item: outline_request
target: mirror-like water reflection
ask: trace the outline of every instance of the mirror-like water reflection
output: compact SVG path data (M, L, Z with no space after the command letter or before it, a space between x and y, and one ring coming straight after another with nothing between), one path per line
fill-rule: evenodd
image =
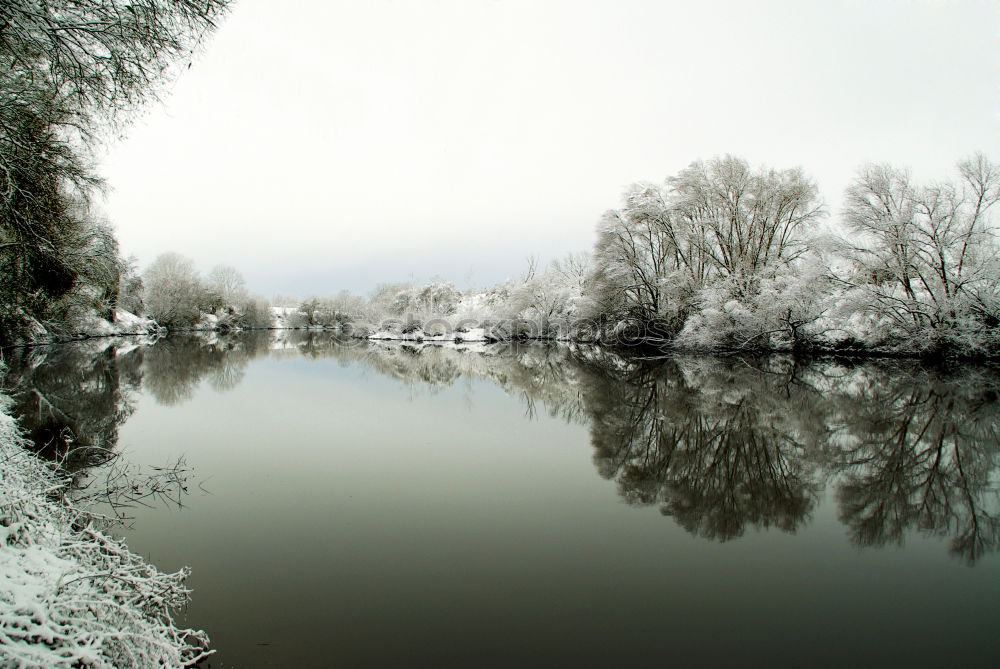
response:
M627 359L601 350L532 345L460 349L335 341L327 334L284 332L216 338L170 337L151 346L109 341L25 351L13 361L8 383L23 425L40 449L85 473L121 443L135 459L155 464L184 453L204 482L180 512L140 508L128 541L166 569L191 563L196 591L186 622L209 630L221 651L213 666L490 666L572 664L614 666L669 661L718 665L872 664L989 666L992 632L1000 618L997 548L1000 543L1000 370L987 364L932 367L913 361L800 361L785 357Z

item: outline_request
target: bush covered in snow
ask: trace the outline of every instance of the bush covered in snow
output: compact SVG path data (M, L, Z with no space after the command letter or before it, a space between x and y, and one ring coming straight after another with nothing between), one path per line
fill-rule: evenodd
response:
M295 329L315 329L338 328L355 321L364 311L364 300L345 291L335 296L327 298L311 297L301 302L294 308L283 308L282 326Z
M14 420L4 413L6 399L0 398L0 615L0 636L4 666L39 667L179 667L191 664L208 655L206 633L177 627L170 612L187 601L186 569L172 574L162 573L98 527L99 521L58 495L65 484L48 466L25 449Z

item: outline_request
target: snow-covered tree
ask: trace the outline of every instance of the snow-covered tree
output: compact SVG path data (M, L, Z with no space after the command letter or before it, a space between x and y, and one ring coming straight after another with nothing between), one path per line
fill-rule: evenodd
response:
M193 261L177 253L169 252L158 256L146 270L143 277L144 299L147 315L166 326L191 326L198 322L201 312L201 302L204 294L200 277L194 265Z
M110 225L82 210L74 225L67 225L62 232L61 263L75 278L69 290L58 298L51 301L48 310L50 318L56 321L55 327L72 327L93 312L114 323L119 302L120 282L125 265L119 254L119 248Z
M806 249L806 242L822 213L815 185L799 170L752 169L746 161L729 155L706 162L698 161L662 184L634 184L625 194L622 209L607 212L600 221L589 290L593 312L613 323L631 322L639 328L639 338L669 338L680 329L696 307L697 293L708 287L729 292L735 299L750 300L759 292L762 281L790 268Z
M995 332L1000 316L1000 252L990 212L1000 199L1000 169L980 154L958 164L958 179L925 185L915 183L908 172L885 165L866 165L846 192L843 218L854 234L842 240L843 255L850 261L852 271L840 280L855 292L855 307L879 318L898 335L921 348L948 346L980 348L997 344Z
M92 170L93 150L107 135L107 128L119 128L143 102L155 98L162 85L171 79L228 6L230 0L101 0L82 2L70 0L10 0L0 4L0 298L0 339L11 339L35 320L57 319L74 310L65 306L79 304L92 266L73 264L74 257L92 252L94 236L86 234L89 201L101 182ZM113 293L101 306L114 304ZM113 316L113 308L103 315Z
M397 293L390 306L391 312L398 316L413 315L428 317L446 316L454 314L462 294L450 282L438 281L433 281L427 284L412 286Z
M521 281L511 287L501 314L507 319L520 322L523 326L519 333L545 337L565 337L575 333L575 322L579 317L584 288L590 272L590 254L576 253L554 261L544 272L539 273L536 266L532 265Z
M686 239L686 254L680 258L680 264L691 268L692 276L703 281L714 276L725 277L746 293L753 293L756 280L786 266L804 253L811 229L822 214L815 185L799 168L780 170L766 168L752 169L746 161L729 155L706 162L698 161L668 180L671 217Z
M143 287L142 278L137 269L137 260L133 255L124 260L119 280L119 304L121 308L133 314L141 314L145 312L143 301Z
M241 273L232 266L221 264L214 267L208 274L205 280L205 287L211 294L219 299L224 306L236 305L245 301L248 295L245 281Z

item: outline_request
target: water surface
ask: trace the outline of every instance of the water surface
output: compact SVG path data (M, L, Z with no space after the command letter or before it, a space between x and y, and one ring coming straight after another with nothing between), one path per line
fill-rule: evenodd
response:
M809 666L995 666L1000 615L1000 445L998 441L1000 371L988 365L929 366L910 361L799 361L789 358L672 357L638 361L595 350L549 346L429 348L337 342L327 334L259 334L218 339L172 337L148 347L122 341L37 349L14 360L8 384L30 435L45 452L78 469L82 481L99 479L106 448L144 465L163 466L182 457L192 472L178 502L129 507L128 544L165 570L191 565L193 596L182 622L208 630L218 651L212 667Z

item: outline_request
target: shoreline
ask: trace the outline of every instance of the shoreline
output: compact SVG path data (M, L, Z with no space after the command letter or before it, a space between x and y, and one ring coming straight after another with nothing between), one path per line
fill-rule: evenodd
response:
M165 574L107 532L107 522L59 494L68 484L55 469L29 450L15 419L8 414L9 398L0 394L0 540L0 635L4 640L4 660L18 666L70 667L83 666L106 668L125 666L140 667L189 666L210 655L208 635L203 631L176 627L172 612L187 603L190 592L184 585L189 570Z
M324 332L342 335L346 339L371 342L397 342L427 345L481 345L530 342L535 343L592 346L604 348L636 359L652 359L677 355L704 355L725 357L737 355L785 355L802 359L821 358L852 359L896 359L941 362L955 361L972 362L1000 362L1000 354L975 354L963 353L823 347L813 347L796 349L750 348L707 348L666 346L653 344L646 340L626 343L556 337L535 337L525 336L502 338L486 335L479 337L450 337L441 335L401 334L379 331L363 335L345 333L344 328L339 326L273 327L263 328L163 328L142 332L100 333L76 333L67 337L23 342L6 346L0 349L29 348L84 342L103 339L146 337L152 338L151 344L172 334L187 335L206 333L229 335L252 332Z

